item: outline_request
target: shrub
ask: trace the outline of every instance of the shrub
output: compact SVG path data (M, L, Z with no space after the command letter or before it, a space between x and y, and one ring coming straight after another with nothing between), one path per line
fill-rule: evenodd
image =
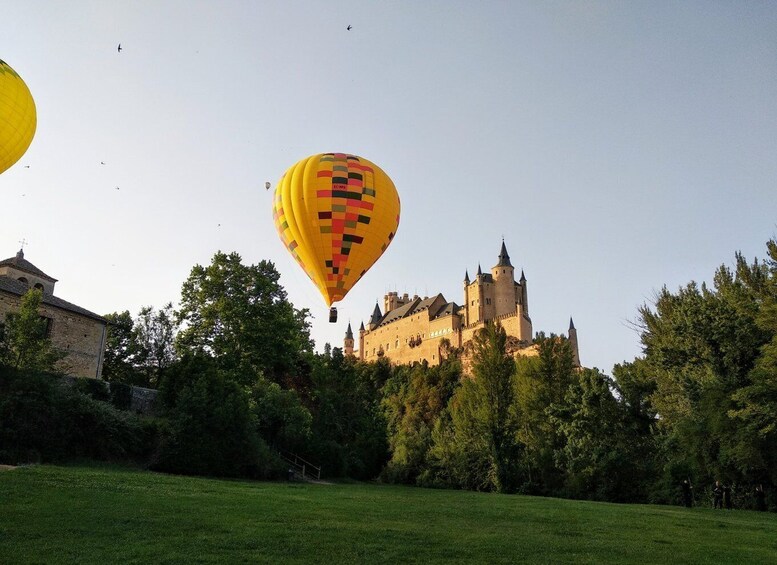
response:
M84 457L108 461L146 463L156 446L158 433L156 423L116 409L110 405L79 392L78 386L68 386L62 379L45 374L28 371L15 371L5 368L0 371L0 461L11 463L42 462L55 462Z

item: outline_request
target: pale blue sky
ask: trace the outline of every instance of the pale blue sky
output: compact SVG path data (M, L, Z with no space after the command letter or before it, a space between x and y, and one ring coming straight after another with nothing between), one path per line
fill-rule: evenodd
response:
M26 80L38 105L38 132L26 156L0 178L0 257L12 256L26 238L26 257L57 280L57 295L101 314L175 301L193 264L208 262L216 250L238 251L246 262L274 260L293 304L313 311L313 336L320 349L327 340L339 346L349 319L356 328L388 290L426 295L440 292L460 304L464 272L495 265L503 234L514 266L525 270L535 331L565 333L570 315L578 328L582 363L605 370L640 353L638 336L627 324L664 283L673 289L691 280L709 280L718 264L732 262L735 250L763 257L765 241L777 233L777 4L770 2L352 2L32 1L4 6L0 56ZM339 306L340 323L328 324L324 302L280 243L271 219L271 193L263 190L298 159L326 150L350 152L373 160L392 177L403 201L398 236L383 257Z

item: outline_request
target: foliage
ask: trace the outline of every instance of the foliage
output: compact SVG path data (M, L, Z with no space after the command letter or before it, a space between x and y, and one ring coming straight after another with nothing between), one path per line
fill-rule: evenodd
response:
M428 455L433 443L432 434L436 421L447 409L449 401L460 384L461 374L461 364L457 359L451 358L440 365L430 367L424 364L396 367L384 385L381 404L386 421L391 458L381 474L382 479L388 482L412 484L429 480L428 473L423 474L429 464Z
M0 461L12 463L65 461L81 457L110 461L133 461L144 464L155 448L157 429L154 423L129 413L116 410L108 404L81 393L79 388L60 378L38 372L0 369Z
M0 337L0 365L4 364L16 369L24 369L42 371L53 371L58 361L63 359L64 355L53 346L47 335L47 320L40 315L42 300L42 291L38 289L30 289L22 296L19 312L8 313Z
M439 427L436 436L436 447L432 454L441 475L448 477L463 487L506 492L515 490L516 466L520 453L520 447L516 440L517 424L513 379L515 366L512 358L506 354L506 331L497 323L490 322L474 335L473 378L463 382L450 400L450 413L451 429L446 435Z
M252 410L257 422L257 430L260 437L271 446L284 451L296 453L305 449L311 437L311 427L312 417L308 409L302 404L298 395L294 390L283 389L276 383L260 378L250 391L250 395Z
M550 423L556 426L563 439L563 446L556 451L556 465L565 471L565 495L577 498L585 498L618 502L640 501L645 499L644 485L650 470L645 468L645 460L649 461L646 437L639 434L640 430L631 424L629 408L615 397L611 379L596 369L583 369L578 379L570 385L563 405L553 405L550 410Z
M306 310L297 310L287 299L286 292L279 283L279 274L271 262L262 261L255 265L244 265L239 254L217 252L208 267L196 265L183 285L177 321L186 327L178 334L176 344L181 351L198 352L213 356L225 370L241 369L247 377L261 373L272 381L281 383L296 372L297 357L312 348Z
M225 375L214 363L203 363L195 374L183 385L169 414L169 431L163 442L158 466L159 470L178 473L234 477L265 477L280 476L281 466L277 457L258 436L256 417L251 411L248 391Z
M518 441L525 446L522 474L523 484L520 489L525 492L548 494L558 493L563 488L564 480L562 470L556 466L556 452L564 447L564 439L550 417L553 411L564 406L568 391L577 379L572 348L566 337L552 335L546 336L540 332L535 341L538 353L536 357L520 357L517 362L515 385L515 393L517 400L517 409L520 415L520 425L517 433Z
M386 424L380 408L378 391L390 373L388 362L372 364L359 363L352 358L345 358L339 348L334 348L331 357L317 356L312 359L312 371L309 402L313 420L312 425L313 434L310 445L310 456L315 462L319 462L327 476L346 476L361 479L375 478L388 460Z
M111 313L105 316L108 323L108 331L103 368L103 378L109 381L153 388L157 387L164 371L177 360L174 344L178 326L176 322L172 304L168 303L159 311L150 306L142 307L134 321L128 311Z

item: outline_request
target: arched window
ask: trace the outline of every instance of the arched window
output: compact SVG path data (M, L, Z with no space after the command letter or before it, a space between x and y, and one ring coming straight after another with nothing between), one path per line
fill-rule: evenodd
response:
M42 284L40 283L36 283L34 286L34 288L39 290L43 292L44 290L44 288Z
M24 277L19 277L18 280L23 283L25 284L29 284L29 281Z

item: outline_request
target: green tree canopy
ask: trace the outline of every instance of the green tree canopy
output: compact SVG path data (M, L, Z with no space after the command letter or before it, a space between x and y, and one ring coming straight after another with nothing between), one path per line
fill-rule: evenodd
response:
M287 299L286 292L279 283L279 274L272 263L264 260L255 265L244 265L239 254L217 252L208 266L196 265L183 285L177 320L184 325L176 340L178 349L205 353L214 357L222 367L230 369L241 367L247 370L243 373L252 381L251 375L260 372L275 382L280 382L294 374L300 354L312 348L306 310L296 310Z

